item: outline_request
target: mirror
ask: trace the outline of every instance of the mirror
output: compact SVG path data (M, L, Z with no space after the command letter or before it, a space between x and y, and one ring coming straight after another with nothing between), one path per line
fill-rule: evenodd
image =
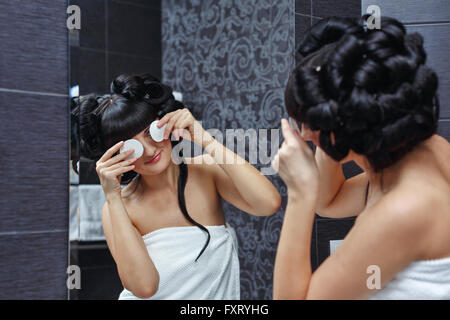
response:
M111 81L119 75L149 73L172 88L174 99L182 102L205 129L211 129L216 139L221 135L225 145L248 161L272 183L283 197L286 192L284 185L269 165L280 143L279 120L286 116L284 106L284 87L293 64L294 28L293 1L262 1L255 5L254 1L212 1L106 0L102 1L70 0L70 4L79 6L81 14L81 30L70 31L70 75L71 95L76 109L76 101L92 93L99 95L109 94ZM96 162L83 156L79 145L80 133L74 119L72 126L72 161L77 163L71 166L70 217L70 265L80 267L80 287L69 290L70 299L118 299L125 289L119 278L116 265L107 244L102 224L101 211L106 199L96 171ZM281 211L276 208L270 213L249 214L221 197L218 201L227 225L226 229L236 251L233 284L226 284L227 290L235 289L242 299L271 299L273 264L282 218ZM175 220L182 226L191 225L196 234L205 241L205 233L187 220ZM163 235L164 224L161 228L141 229L141 235ZM211 238L209 246L214 246L222 228L208 228ZM194 156L201 154L195 144L183 139L185 150L191 150ZM186 195L187 211L194 209L191 193ZM191 249L196 258L201 248L196 246ZM223 221L214 220L209 226L221 225ZM195 181L195 171L189 171L189 178ZM166 230L178 223L166 224ZM227 129L235 134L228 137Z

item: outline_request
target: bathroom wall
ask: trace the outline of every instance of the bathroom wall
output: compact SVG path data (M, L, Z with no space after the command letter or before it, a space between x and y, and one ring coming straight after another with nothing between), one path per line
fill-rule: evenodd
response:
M81 95L95 92L100 94L109 93L110 82L118 75L124 73L138 73L149 72L160 78L161 72L161 0L70 0L70 4L77 4L81 10L82 19L80 32L70 32L70 86L79 85ZM101 208L106 200L95 169L95 162L82 158L80 162L80 175L78 181L71 187L78 189L73 201L78 200L79 219L71 219L71 263L79 265L82 273L81 290L70 290L70 299L117 299L123 287L118 276L115 263L106 245L101 222Z
M283 103L284 89L289 72L293 65L294 29L294 0L196 0L178 1L170 0L162 2L162 31L163 79L183 94L183 101L203 124L206 129L215 128L223 131L230 128L279 128L281 118L286 116ZM272 299L273 264L285 205L283 200L283 209L271 217L255 217L242 212L226 203L224 207L227 221L235 228L238 237L241 274L241 299ZM286 191L283 183L274 176L269 176L285 198Z
M0 148L0 289L0 299L67 299L66 272L68 264L68 210L69 150L68 146L69 126L68 73L68 41L66 23L67 0L47 0L33 1L0 1Z

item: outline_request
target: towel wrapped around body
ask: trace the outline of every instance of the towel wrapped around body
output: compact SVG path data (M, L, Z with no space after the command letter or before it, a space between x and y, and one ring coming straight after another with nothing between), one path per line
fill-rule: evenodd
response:
M195 260L206 242L207 233L195 226L170 227L159 229L142 236L150 256L159 274L159 284L157 292L148 300L159 300L163 299L180 300L190 299L195 300L236 300L240 299L239 263L237 249L237 239L234 229L227 223L226 225L206 226L211 236L210 242L203 253L195 263ZM140 299L124 288L118 299Z

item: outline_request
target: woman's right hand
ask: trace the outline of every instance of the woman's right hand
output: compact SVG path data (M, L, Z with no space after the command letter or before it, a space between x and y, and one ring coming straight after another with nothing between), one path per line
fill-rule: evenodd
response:
M96 163L96 170L98 175L106 198L107 198L113 195L121 195L121 188L120 183L122 174L133 169L135 167L132 163L137 160L136 156L128 160L123 160L135 151L131 150L128 150L112 157L116 152L120 150L124 142L121 141L106 151L103 155Z

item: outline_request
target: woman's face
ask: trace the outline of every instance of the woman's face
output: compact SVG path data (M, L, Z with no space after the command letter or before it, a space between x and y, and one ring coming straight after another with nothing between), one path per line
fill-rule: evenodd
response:
M160 173L164 171L169 165L171 160L172 148L170 138L159 142L154 141L150 135L147 128L142 131L132 138L135 139L142 143L144 149L143 154L134 164L135 166L134 171L142 175L155 175Z

